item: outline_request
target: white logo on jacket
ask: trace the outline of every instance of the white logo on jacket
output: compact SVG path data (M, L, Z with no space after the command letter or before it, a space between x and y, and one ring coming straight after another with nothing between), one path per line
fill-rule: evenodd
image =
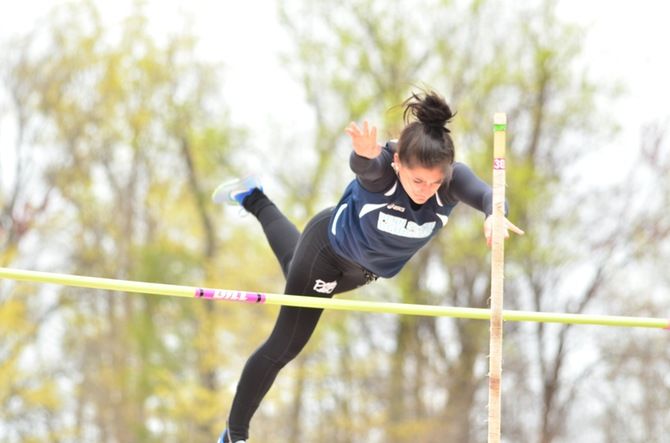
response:
M401 206L392 203L386 206L388 207L386 208L390 209L403 213L405 212L405 208Z
M412 221L409 221L403 218L383 213L379 213L377 228L381 231L408 238L428 238L432 233L436 224L435 222L428 222L420 225Z

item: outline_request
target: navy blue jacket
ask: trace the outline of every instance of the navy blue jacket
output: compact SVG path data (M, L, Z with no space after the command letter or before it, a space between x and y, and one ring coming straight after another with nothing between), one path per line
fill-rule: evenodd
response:
M329 240L335 251L381 277L389 278L397 274L409 259L435 235L447 222L452 210L460 200L490 216L492 212L492 189L463 164L455 161L451 180L442 184L435 195L421 205L414 203L402 187L392 166L395 143L387 143L378 157L371 159L359 156L353 151L350 158L350 166L356 177L347 187L334 211L329 224Z

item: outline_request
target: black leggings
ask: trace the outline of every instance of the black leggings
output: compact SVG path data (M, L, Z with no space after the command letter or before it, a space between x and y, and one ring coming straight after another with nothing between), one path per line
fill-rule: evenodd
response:
M377 278L358 265L337 255L331 248L327 231L332 208L320 212L310 220L301 235L297 229L261 191L254 191L244 202L244 207L258 219L286 278L285 294L331 297L335 294L352 290ZM310 338L323 310L313 308L281 307L275 326L269 337L248 359L240 378L229 416L228 428L232 441L247 439L250 420L281 369L299 354Z

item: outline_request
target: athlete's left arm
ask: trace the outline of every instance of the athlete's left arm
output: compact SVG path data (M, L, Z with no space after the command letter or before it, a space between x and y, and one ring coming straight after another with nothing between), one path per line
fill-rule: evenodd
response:
M459 162L455 162L451 179L447 186L444 186L439 189L440 197L444 198L449 201L460 201L482 212L488 217L492 212L492 190L490 186L474 174L474 172L466 165ZM505 215L508 211L507 202L505 208Z
M484 231L487 242L487 245L491 246L492 220L492 197L493 193L491 187L473 173L473 171L463 163L456 162L454 165L452 178L448 185L443 187L438 190L446 195L439 195L449 201L462 201L470 206L483 212L486 216L484 224ZM509 237L508 229L522 236L524 232L505 218L505 238ZM505 201L505 216L507 216L508 210L508 205Z

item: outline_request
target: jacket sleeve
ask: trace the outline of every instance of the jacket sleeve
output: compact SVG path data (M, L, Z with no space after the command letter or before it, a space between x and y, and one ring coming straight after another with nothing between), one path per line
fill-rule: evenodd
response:
M350 168L355 173L358 180L362 187L371 192L383 192L390 188L396 179L396 175L391 165L393 160L393 153L388 143L377 157L370 159L358 155L352 150L350 158Z
M472 170L463 163L455 162L452 177L448 187L445 187L446 195L442 195L449 201L460 201L482 212L487 216L492 214L492 188L486 183L474 174ZM505 206L505 215L508 211L508 206L506 201Z

